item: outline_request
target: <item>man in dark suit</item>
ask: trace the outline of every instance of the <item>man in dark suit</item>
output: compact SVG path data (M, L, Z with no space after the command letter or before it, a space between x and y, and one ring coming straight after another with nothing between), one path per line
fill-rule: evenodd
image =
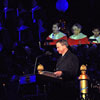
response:
M78 70L79 66L79 62L77 56L72 53L71 52L68 48L68 44L66 40L61 40L57 41L56 45L58 53L62 55L58 60L57 64L56 65L56 72L54 74L59 77L60 76L62 76L62 78L68 80L66 81L71 80L72 80L76 77Z
M62 77L62 85L61 85L57 87L56 87L55 91L56 89L56 93L55 93L58 98L57 100L59 99L59 100L63 99L61 100L68 100L66 99L71 100L75 100L76 96L75 98L75 91L76 93L75 88L75 82L77 75L79 67L79 62L77 56L72 53L71 52L68 48L68 44L66 40L60 40L58 41L57 41L56 45L58 53L62 55L61 56L58 60L57 64L56 65L56 72L54 72L55 75L59 77Z

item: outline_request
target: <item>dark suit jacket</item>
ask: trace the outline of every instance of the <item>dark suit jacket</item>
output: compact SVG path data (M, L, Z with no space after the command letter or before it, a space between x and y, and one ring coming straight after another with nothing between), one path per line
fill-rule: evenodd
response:
M79 68L79 62L77 56L70 52L72 51L68 50L68 53L67 51L65 55L60 57L57 62L56 67L56 71L62 71L63 72L62 77L65 81L70 82L68 81L73 81L77 76L77 75Z
M79 67L79 62L77 56L76 56L73 54L68 50L65 55L60 57L57 62L56 67L56 71L61 71L63 72L62 76L63 80L61 80L61 81L54 84L52 85L54 86L52 90L51 94L55 95L50 97L56 97L56 100L61 100L62 98L66 98L63 100L67 100L65 99L68 98L68 100L76 100L76 96L77 98L76 93L77 93L76 90L76 86L77 84L75 82L77 75L77 74ZM55 100L54 98L53 100Z

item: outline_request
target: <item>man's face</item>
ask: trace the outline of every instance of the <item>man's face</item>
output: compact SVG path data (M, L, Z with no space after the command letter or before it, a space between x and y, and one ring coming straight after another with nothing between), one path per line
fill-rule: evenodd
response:
M64 50L65 50L66 46L61 44L62 43L57 42L59 43L56 43L56 47L59 54L63 54Z
M53 33L58 33L60 29L55 23L52 28Z
M73 34L77 34L76 35L80 33L81 29L76 26L73 26L72 29Z
M99 29L95 29L92 31L95 37L99 36L100 32Z

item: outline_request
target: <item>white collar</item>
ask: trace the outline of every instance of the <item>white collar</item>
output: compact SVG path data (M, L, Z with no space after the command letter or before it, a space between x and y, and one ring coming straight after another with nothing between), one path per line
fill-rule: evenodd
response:
M65 33L59 32L58 34L54 35L54 33L52 33L48 36L52 39L59 39L67 35L63 34Z
M80 39L87 37L87 36L82 33L77 34L79 35L74 35L74 34L69 37L72 39L77 39L75 40Z

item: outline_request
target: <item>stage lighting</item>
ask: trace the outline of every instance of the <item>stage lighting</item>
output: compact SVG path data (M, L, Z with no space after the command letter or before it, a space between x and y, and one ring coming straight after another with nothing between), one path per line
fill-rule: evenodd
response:
M56 8L58 11L65 12L67 11L69 5L68 4L67 0L58 0L56 3Z

